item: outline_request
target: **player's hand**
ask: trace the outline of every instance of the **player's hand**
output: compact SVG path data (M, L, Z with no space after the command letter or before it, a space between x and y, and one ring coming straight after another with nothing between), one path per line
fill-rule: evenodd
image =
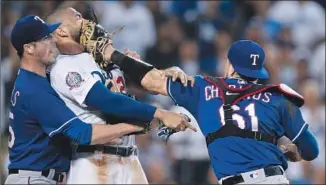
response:
M298 162L302 160L302 158L300 154L296 145L294 144L288 144L284 145L280 145L279 148L281 149L285 156L288 160L288 161L293 162Z
M175 131L184 131L188 128L196 132L197 130L194 126L190 124L191 119L187 116L186 115L173 112L166 111L159 109L158 108L155 114L155 117L162 121L164 125L174 130Z
M110 141L110 142L104 144L110 145L108 144L113 145L118 145L122 144L122 139L118 138L115 139Z
M124 52L124 54L128 56L136 59L140 59L140 56L137 52L129 50L130 49L125 49Z
M188 76L185 72L178 67L174 66L174 67L169 68L162 70L161 70L163 74L163 78L166 77L172 77L172 81L175 81L179 79L184 86L185 88L188 84L188 80L189 82L190 80L192 88L194 86L195 80L192 76Z
M278 143L277 144L280 149L284 154L288 161L295 162L303 160L300 154L296 145L292 143L292 141L288 138L286 136L282 136L282 137L278 139Z

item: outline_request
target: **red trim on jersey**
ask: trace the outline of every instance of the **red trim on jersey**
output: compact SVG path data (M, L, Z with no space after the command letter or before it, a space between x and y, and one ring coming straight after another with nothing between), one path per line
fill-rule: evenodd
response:
M245 95L240 97L233 102L232 105L236 104L237 102L249 96L257 94L271 88L276 87L274 86L267 86L269 87L265 87L256 91L250 92L252 93L245 94Z
M242 99L243 99L249 96L254 95L261 92L265 91L268 89L277 88L278 91L282 93L291 97L298 99L298 101L293 102L301 107L304 103L304 99L301 97L297 95L287 91L283 90L280 86L282 84L277 84L279 85L269 85L263 88L253 92L247 94L235 100L232 105L233 105ZM240 92L248 89L253 86L253 84L249 84L247 87L243 88L234 88L228 87L228 86L224 81L224 79L221 80L221 81L227 89L238 92L240 91ZM207 77L204 77L205 80L210 83L218 87L219 88L219 92L222 91L219 87L219 85L215 82L211 80ZM223 104L224 102L224 94L223 92L220 94L222 94ZM222 78L217 78L220 79Z
M291 96L294 96L302 100L305 100L303 98L297 95L287 91L285 91L280 87L280 83L278 86L277 84L278 89L283 93Z

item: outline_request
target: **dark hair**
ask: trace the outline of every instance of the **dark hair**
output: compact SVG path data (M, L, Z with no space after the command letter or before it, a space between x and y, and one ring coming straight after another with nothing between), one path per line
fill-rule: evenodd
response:
M23 54L24 51L21 52L17 51L17 54L20 59L22 58Z

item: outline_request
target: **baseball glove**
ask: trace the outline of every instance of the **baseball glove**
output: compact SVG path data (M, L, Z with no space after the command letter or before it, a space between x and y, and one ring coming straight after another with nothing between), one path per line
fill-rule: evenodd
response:
M164 125L164 123L163 122L159 120L159 126L157 134L157 136L167 143L171 135L177 132L177 131ZM190 120L190 119L186 114L180 113L181 114L186 117Z
M100 25L93 21L88 20L84 19L81 28L80 40L80 44L84 47L87 52L91 53L95 60L103 70L107 70L105 69L108 68L110 62L108 61L104 61L104 51L107 45L113 44L112 39L111 39L114 34L122 30L123 27L121 27L113 32L114 33L108 33L108 31L106 30Z

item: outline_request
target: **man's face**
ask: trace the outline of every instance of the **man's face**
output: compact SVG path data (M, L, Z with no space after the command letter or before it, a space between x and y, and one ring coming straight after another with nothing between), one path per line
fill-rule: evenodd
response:
M65 11L64 16L64 23L67 27L71 36L74 41L79 42L80 32L82 24L83 19L82 16L79 12L72 8L69 8Z
M50 34L50 35L40 40L41 41L34 42L34 57L36 57L43 65L48 66L54 63L59 54L59 51L56 44L56 40L52 34Z

